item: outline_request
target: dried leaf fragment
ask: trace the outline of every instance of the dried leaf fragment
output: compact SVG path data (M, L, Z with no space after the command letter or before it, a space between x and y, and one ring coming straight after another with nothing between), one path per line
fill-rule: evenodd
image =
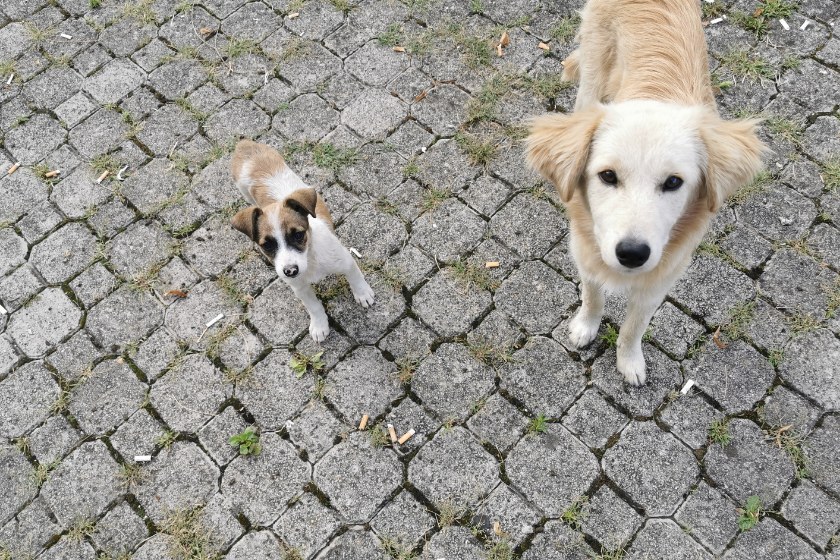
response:
M205 27L203 27L200 29L200 33L204 35L208 35L214 32L210 29Z
M759 16L763 14L764 10L763 6L762 8L759 8L754 11L753 16L754 18L758 18Z
M187 297L187 294L182 291L178 290L172 290L162 295L164 296L162 297L175 296L181 297L183 298Z
M505 30L502 35L500 41L500 46L506 46L510 43L510 39L509 36Z
M508 537L511 536L501 530L499 521L495 521L493 525L493 529L496 536L503 537Z
M415 103L420 101L426 97L426 90L424 89L422 93L417 96L413 101Z
M714 334L713 339L716 345L721 348L725 348L724 349L729 347L729 345L722 343L718 338L720 330L720 327L718 327Z

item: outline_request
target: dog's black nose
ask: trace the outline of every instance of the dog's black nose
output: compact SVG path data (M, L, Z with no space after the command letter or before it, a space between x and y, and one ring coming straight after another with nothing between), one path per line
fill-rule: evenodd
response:
M299 270L297 265L291 265L293 266L285 267L283 270L284 274L288 277L292 278L298 275Z
M621 265L630 268L636 268L642 266L648 259L650 255L650 248L647 244L631 240L623 240L616 246L616 255Z

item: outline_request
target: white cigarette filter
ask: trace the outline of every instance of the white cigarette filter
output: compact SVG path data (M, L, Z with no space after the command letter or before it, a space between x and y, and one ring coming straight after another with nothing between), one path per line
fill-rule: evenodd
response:
M800 26L800 30L804 31L808 27L811 22L808 20L807 20Z
M224 317L224 314L220 314L214 318L206 324L206 327L209 328L219 321Z
M147 462L151 461L151 456L149 455L143 455L139 456L135 456L134 458L135 462Z
M783 19L779 19L779 22L782 27L787 31L788 30L790 30L790 28L787 22Z
M685 395L691 388L695 383L694 380L690 379L688 380L687 380L680 392L681 394Z

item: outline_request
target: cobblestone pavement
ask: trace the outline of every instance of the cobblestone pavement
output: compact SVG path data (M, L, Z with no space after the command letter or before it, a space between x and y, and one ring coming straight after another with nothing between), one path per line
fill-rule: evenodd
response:
M770 147L766 173L726 205L687 272L654 317L645 344L649 383L641 389L623 385L610 344L623 317L622 301L611 299L598 344L579 352L570 347L564 327L579 303L576 273L567 251L568 224L552 190L523 165L525 119L552 110L570 110L576 90L559 82L560 62L572 49L578 0L547 2L540 0L139 0L1 0L0 5L0 302L0 559L228 558L237 559L556 559L840 558L840 119L840 41L833 29L840 5L830 0L801 0L801 7L741 0L729 5L703 3L704 19L729 18L705 27L721 113L729 117L763 113L762 138ZM377 300L371 310L358 307L341 278L318 285L333 331L320 347L307 337L308 317L300 304L227 219L244 204L229 177L230 151L240 134L271 144L328 201L344 245L358 249ZM261 454L242 457L227 441L252 425L259 434ZM386 425L414 436L392 446ZM685 396L678 391L689 378L697 383ZM357 430L363 414L371 416L367 430Z

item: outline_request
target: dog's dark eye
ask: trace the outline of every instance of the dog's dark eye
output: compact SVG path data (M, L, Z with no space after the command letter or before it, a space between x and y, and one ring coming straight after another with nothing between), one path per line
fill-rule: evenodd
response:
M666 179L663 185L663 191L673 191L679 189L682 185L684 181L680 178L675 176L671 176Z
M304 231L298 231L294 233L294 241L299 242L303 241L305 235Z
M605 170L598 174L599 178L606 184L613 185L617 184L617 177L614 171L610 170Z
M263 251L264 251L268 254L272 254L276 252L277 248L277 241L273 238L266 238L260 245Z

